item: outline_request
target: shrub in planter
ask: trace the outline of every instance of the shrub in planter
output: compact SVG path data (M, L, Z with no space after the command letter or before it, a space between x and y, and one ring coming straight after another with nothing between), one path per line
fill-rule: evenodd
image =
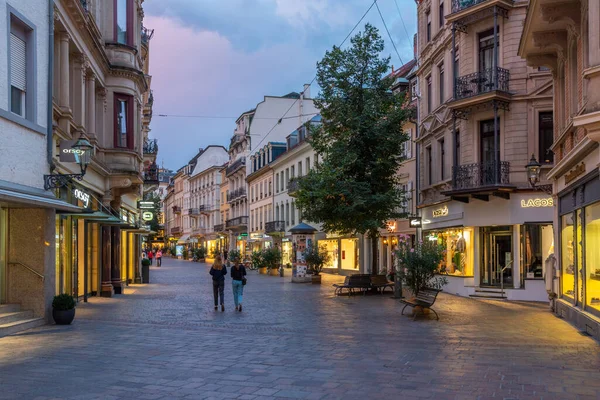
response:
M252 265L254 268L258 268L260 273L266 273L266 266L264 263L263 256L262 252L258 251L254 251L251 255L251 261ZM263 272L262 270L264 267L265 271Z
M151 261L149 259L145 258L143 260L142 258L141 265L144 267L149 266L151 265Z
M184 260L188 260L189 254L188 250L187 249L183 249L182 255Z
M316 245L305 248L307 249L302 253L305 260L308 270L315 276L319 276L325 264L329 262L331 258L327 251L325 247L320 248Z
M241 258L241 253L239 250L235 249L228 251L228 260L232 263L237 263L241 261L242 257Z
M420 290L426 287L430 287L440 289L449 282L444 276L435 275L440 271L440 265L444 259L446 251L443 247L436 242L432 241L420 241L412 247L406 241L400 240L397 253L396 278L401 279L405 286L416 296Z
M262 253L263 265L267 267L267 269L272 270L277 270L280 266L282 257L281 253L279 249L275 247L271 247L263 250Z
M52 314L54 320L57 325L67 325L71 324L74 318L75 314L75 300L72 295L65 294L61 294L54 297L52 304L53 310Z

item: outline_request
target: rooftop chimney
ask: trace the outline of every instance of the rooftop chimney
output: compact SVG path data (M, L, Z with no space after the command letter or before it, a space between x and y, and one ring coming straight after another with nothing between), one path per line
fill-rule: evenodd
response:
M303 98L310 98L310 84L304 84L303 94Z

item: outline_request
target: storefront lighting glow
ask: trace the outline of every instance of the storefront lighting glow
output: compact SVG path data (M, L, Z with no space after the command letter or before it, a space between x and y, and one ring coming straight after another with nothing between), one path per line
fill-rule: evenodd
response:
M535 198L537 199L521 200L521 208L525 208L551 207L554 206L553 199L554 198Z
M433 218L436 218L446 216L448 215L449 211L447 206L444 206L444 207L434 210L432 214Z

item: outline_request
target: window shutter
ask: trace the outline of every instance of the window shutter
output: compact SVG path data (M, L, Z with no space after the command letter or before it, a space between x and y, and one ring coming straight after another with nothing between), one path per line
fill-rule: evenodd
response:
M11 32L10 42L11 48L11 85L22 91L26 91L26 42Z

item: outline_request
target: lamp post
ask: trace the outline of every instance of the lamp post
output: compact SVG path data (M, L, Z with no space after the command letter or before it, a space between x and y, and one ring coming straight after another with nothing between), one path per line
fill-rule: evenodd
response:
M525 167L527 171L527 176L529 183L532 188L536 190L540 190L548 194L552 194L552 185L548 184L548 185L538 185L540 179L541 165L535 157L533 153L529 162Z
M76 162L80 165L81 174L56 174L44 175L44 186L45 190L56 189L66 186L72 179L82 180L86 172L87 167L91 160L91 154L93 147L89 141L85 137L82 132L79 138L71 148L75 156Z

